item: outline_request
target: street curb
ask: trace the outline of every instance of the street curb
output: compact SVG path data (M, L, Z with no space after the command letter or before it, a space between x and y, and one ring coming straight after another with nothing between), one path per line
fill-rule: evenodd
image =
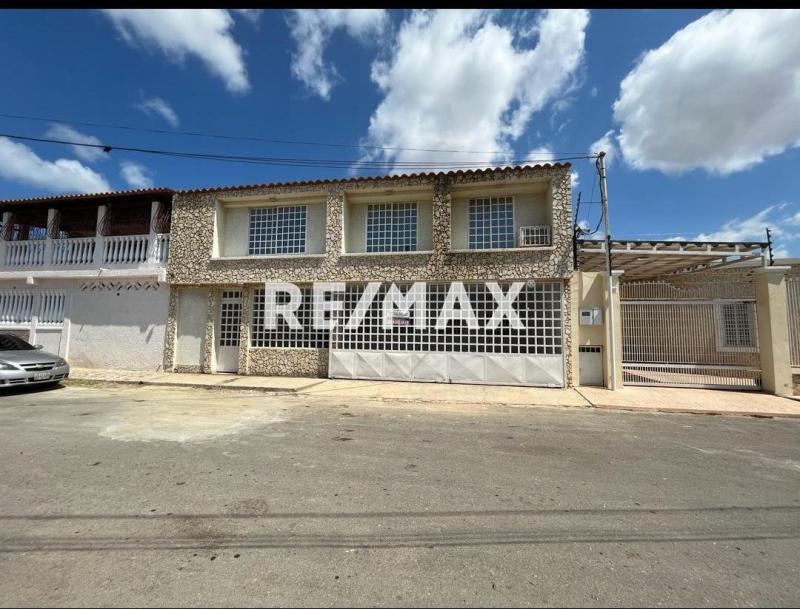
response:
M75 378L70 378L65 382L69 384L96 383L153 386L187 388L194 388L220 390L233 390L260 391L266 393L290 393L294 394L298 393L298 389L279 387L249 386L237 385L214 385L199 383L177 383L165 381L150 381L119 379Z
M675 407L661 407L653 408L629 406L605 405L593 404L594 408L605 410L618 410L634 412L654 412L670 414L692 414L705 415L728 416L743 416L759 418L787 418L800 419L800 413L764 412L766 411L727 411L707 409L695 409Z

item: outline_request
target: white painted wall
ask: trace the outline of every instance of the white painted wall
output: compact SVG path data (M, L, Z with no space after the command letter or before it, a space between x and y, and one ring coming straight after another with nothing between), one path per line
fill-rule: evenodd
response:
M152 281L127 281L109 280L104 282L75 282L71 305L67 305L70 321L70 339L68 359L71 365L78 367L110 368L139 370L160 370L163 364L163 348L169 296L169 287L165 284ZM93 286L97 289L81 289L83 285ZM155 289L145 289L145 285L157 285Z
M249 228L249 221L250 207L227 207L220 205L218 209L217 229L218 233L217 249L221 257L248 256ZM265 204L264 203L254 204L253 207L260 207L294 205L307 205L306 254L325 254L326 211L325 202L307 202L300 200Z
M61 328L55 329L47 329L37 328L35 343L43 345L43 350L55 354L62 354L62 332Z
M174 362L177 365L198 365L202 364L203 348L208 308L208 301L207 290L199 289L181 289L178 295L177 337Z

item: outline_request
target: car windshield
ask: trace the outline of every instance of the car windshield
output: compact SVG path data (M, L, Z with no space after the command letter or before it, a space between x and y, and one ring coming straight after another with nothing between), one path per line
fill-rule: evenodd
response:
M13 335L7 334L0 334L0 351L27 350L35 350L34 346L23 340Z

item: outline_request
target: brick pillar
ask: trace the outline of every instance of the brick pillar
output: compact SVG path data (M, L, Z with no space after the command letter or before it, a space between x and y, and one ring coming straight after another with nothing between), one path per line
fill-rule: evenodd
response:
M793 392L787 310L786 273L791 267L785 266L762 267L755 271L756 304L759 350L762 375L762 385L765 392L783 396L791 396Z

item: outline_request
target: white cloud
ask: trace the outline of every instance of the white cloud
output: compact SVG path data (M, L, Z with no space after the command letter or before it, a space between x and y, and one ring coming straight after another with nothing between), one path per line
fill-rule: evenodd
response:
M732 219L726 222L716 231L698 234L694 239L700 241L766 241L766 227L771 229L774 249L782 253L781 257L785 257L787 252L792 251L792 255L800 255L800 233L786 230L787 225L800 224L800 212L792 214L789 209L792 205L784 203L769 206L749 217Z
M696 168L723 175L746 169L800 143L800 10L736 10L711 12L677 32L663 46L648 52L622 82L619 96L614 105L614 119L621 124L619 141L625 160L638 169L657 169L666 173L675 173Z
M54 161L48 161L41 158L32 150L23 144L12 141L0 136L0 178L29 185L54 192L74 193L106 192L112 190L103 176L73 159L58 159Z
M56 123L51 125L46 134L48 137L64 141L71 141L89 144L100 145L101 141L96 137L82 133L69 126L62 124ZM87 162L95 162L108 156L101 148L94 148L78 146L72 146L74 153L81 159Z
M142 165L132 161L122 160L120 163L120 174L126 182L131 188L138 189L151 188L154 184L150 171Z
M340 78L334 66L325 62L323 55L330 36L336 29L343 28L351 36L364 43L377 38L383 33L389 22L388 15L384 9L294 9L287 19L291 34L296 44L296 49L292 56L291 68L293 76L302 82L310 90L325 100L329 99L331 90Z
M770 220L774 223L781 223L778 219L773 217L773 212L779 211L784 208L785 204L770 206L747 218L742 219L736 218L728 221L719 229L710 233L700 233L695 240L710 241L745 241L750 240L761 241L766 238L765 229L770 226ZM780 232L780 227L771 226L775 231Z
M495 23L493 11L474 10L416 11L404 21L393 44L391 58L373 63L372 78L385 96L372 115L364 145L401 148L480 151L482 154L461 154L457 152L431 152L423 150L386 150L370 154L366 157L395 163L394 171L403 172L402 163L424 161L469 163L477 167L507 162L513 158L511 143L522 135L533 114L559 99L569 90L583 57L585 30L590 16L583 10L548 10L539 15L534 27L539 40L533 48L518 46L527 39L511 25L505 26Z
M570 174L571 186L571 190L572 190L574 194L577 189L578 188L580 183L579 179L579 175L576 171L572 170Z
M550 148L546 146L541 146L531 150L525 155L524 160L535 161L550 161L554 159L556 155L552 152Z
M609 130L599 139L592 144L589 150L593 155L602 151L606 151L606 167L610 167L616 159L617 153L617 146L615 142L614 132L613 130Z
M235 93L246 92L250 87L243 57L243 51L230 33L235 23L229 12L223 9L103 9L125 40L131 44L142 43L145 47L155 44L171 59L182 61L188 55L193 55L202 60L210 71L224 81L228 90Z
M263 9L253 9L249 8L247 9L233 9L234 14L238 15L253 24L257 24L259 22Z
M147 99L135 105L136 107L148 115L156 114L160 116L169 124L173 127L179 126L179 119L177 114L168 102L161 98L156 97Z

